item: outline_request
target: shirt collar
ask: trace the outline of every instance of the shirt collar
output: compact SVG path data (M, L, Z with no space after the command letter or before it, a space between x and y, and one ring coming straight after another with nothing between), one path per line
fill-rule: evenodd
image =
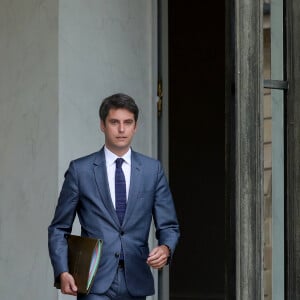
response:
M106 161L107 164L110 165L114 164L116 159L120 157L118 156L112 152L105 146L104 145L104 149ZM131 163L131 148L129 148L129 149L122 157L126 163L130 165Z

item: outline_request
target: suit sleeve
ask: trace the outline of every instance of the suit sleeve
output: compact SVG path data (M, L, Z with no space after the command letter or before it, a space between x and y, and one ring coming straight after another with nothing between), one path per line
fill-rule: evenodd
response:
M171 255L173 255L176 246L180 235L179 226L178 222L174 203L172 195L166 177L161 165L158 161L157 175L157 179L155 193L154 209L153 213L154 221L156 229L156 237L158 241L159 245L167 245L171 251Z
M76 171L75 166L73 162L71 162L65 176L64 182L60 193L55 211L53 220L48 228L48 245L49 253L54 272L55 280L63 272L68 271L67 244L66 235L71 233L73 224L76 214L77 205L79 200L78 177Z

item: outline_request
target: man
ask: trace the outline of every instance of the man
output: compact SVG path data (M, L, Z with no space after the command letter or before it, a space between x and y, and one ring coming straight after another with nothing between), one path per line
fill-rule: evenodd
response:
M155 269L161 269L170 261L179 238L179 228L174 205L170 190L160 162L136 152L131 149L132 139L136 132L139 109L132 98L124 94L115 94L103 100L99 110L100 120L100 127L105 136L105 145L100 151L72 161L69 165L58 201L54 217L48 229L49 239L49 252L54 271L55 280L60 280L62 293L76 296L81 300L144 300L147 295L154 294L154 283L150 266ZM81 235L91 237L103 239L102 255L98 271L91 290L88 295L77 294L77 288L72 275L68 273L67 246L66 235L71 233L73 221L77 213L81 226ZM154 220L158 245L150 251L148 244L149 233L152 220Z

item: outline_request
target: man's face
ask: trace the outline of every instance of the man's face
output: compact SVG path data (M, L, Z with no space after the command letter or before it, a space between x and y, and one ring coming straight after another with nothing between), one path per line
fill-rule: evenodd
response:
M129 111L125 109L110 109L109 113L105 121L105 124L102 120L100 126L105 136L105 143L107 148L114 153L119 156L121 156L126 153L129 149L131 144L132 139L137 129L137 125L134 118L134 114Z

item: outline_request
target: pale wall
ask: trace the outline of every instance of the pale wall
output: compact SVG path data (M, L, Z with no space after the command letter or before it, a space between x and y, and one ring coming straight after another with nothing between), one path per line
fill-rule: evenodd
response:
M53 209L53 201L57 194L58 154L58 39L57 33L58 29L57 17L58 13L58 2L53 0L41 1L30 0L22 1L0 0L0 8L0 149L0 300L31 300L54 299L55 292L51 286L52 276L47 249L47 224Z
M59 183L61 184L64 173L71 159L96 151L103 145L104 139L100 129L98 113L100 102L103 98L117 92L127 93L135 99L141 110L138 133L135 137L133 145L134 149L149 155L156 155L156 133L155 129L156 121L155 113L156 89L156 70L153 66L156 59L154 50L152 31L154 26L153 21L151 1L147 0L101 0L91 0L87 1L75 0L61 0L59 7L59 135ZM74 232L79 234L79 226L75 221ZM60 299L67 300L73 297L60 295Z
M156 131L155 104L156 66L155 37L152 33L155 29L155 8L150 0L39 0L26 0L22 1L0 0L0 164L0 300L45 300L74 298L59 295L52 285L52 272L47 247L47 228L51 220L64 173L71 159L98 150L103 144L103 137L99 130L98 108L101 99L115 92L125 92L134 97L141 109L140 126L133 149L156 156Z

